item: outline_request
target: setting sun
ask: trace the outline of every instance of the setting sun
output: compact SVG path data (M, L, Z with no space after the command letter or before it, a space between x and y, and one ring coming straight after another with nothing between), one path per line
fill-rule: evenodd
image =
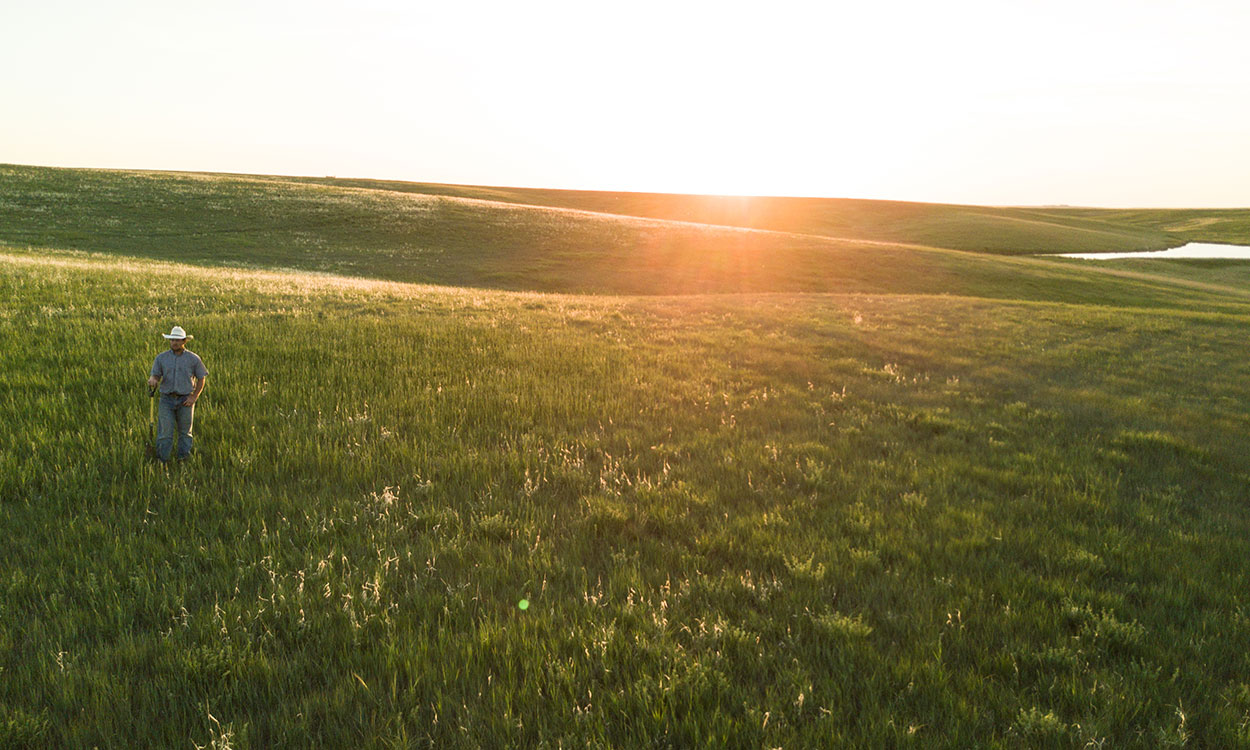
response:
M27 163L375 177L455 183L678 192L831 196L1006 204L1235 205L1248 201L1242 177L1250 168L1242 138L1250 121L1250 50L1241 39L1250 11L1242 2L1199 3L1057 2L1035 7L997 2L859 4L790 2L771 5L643 2L624 7L569 2L415 4L374 0L345 10L331 2L225 3L212 11L133 0L119 4L16 4L0 10L0 20L15 33L0 55L10 70L23 70L0 85L11 110L29 115L0 122L0 159Z

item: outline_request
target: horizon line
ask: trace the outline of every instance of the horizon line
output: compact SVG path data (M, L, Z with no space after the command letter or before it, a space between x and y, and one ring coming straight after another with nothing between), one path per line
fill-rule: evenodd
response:
M1128 205L1117 206L1058 203L975 203L889 198L870 198L823 195L804 195L773 193L720 193L680 192L657 190L612 189L577 187L559 187L512 184L492 184L469 182L441 182L385 177L322 175L274 172L256 172L166 168L130 167L73 166L25 163L0 161L0 167L21 167L83 171L126 172L146 172L170 174L191 174L257 178L272 177L317 180L353 180L447 187L586 193L730 199L765 199L807 201L848 201L996 208L1122 210L1250 210L1250 204L1213 206L1177 205L1158 206Z

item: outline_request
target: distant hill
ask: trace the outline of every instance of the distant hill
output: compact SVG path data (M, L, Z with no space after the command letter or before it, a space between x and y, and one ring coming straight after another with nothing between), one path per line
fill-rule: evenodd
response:
M1052 210L849 199L713 196L485 187L328 178L294 178L300 182L470 198L708 224L810 234L829 237L915 244L995 254L1034 254L1080 252L1106 252L1163 249L1186 241L1158 227L1138 222L1116 222L1079 211Z
M1131 250L1181 244L1165 219L1146 212L1116 214L1078 209L1015 209L855 200L714 197L460 187L387 182L213 174L0 166L0 243L16 248L78 250L210 265L297 269L387 280L509 290L609 294L651 294L835 292L930 294L1148 305L1178 303L1176 284L1190 287L1185 294L1245 294L1236 271L1167 274L1166 284L1109 282L1110 270L1095 273L1070 261L1004 256L1064 251Z
M1041 210L1036 213L1061 220L1076 219L1088 219L1105 222L1121 226L1163 232L1170 236L1185 241L1237 244L1250 244L1250 208L1238 209L1113 209L1063 208Z

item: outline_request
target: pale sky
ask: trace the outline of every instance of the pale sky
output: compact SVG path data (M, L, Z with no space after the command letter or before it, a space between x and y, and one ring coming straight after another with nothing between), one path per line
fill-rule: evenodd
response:
M192 3L146 0L4 0L0 5L0 163L366 177L432 182L641 191L828 196L990 204L1061 204L1115 206L1250 206L1250 3L1243 0L925 0L921 2L561 2L239 1Z

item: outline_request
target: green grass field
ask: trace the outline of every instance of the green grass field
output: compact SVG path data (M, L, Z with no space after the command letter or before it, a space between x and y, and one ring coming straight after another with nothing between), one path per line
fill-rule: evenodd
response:
M376 181L55 169L0 165L0 240L21 245L113 251L165 257L175 254L200 262L248 262L259 250L268 262L352 274L509 288L526 284L550 285L550 265L570 256L578 268L600 256L633 258L639 248L678 253L715 247L722 254L728 245L740 252L793 252L794 234L803 234L803 247L826 247L831 239L878 243L918 245L1003 254L1155 250L1184 243L1192 235L1167 231L1182 220L1167 212L1120 212L1107 220L1097 211L1029 209L832 199L744 198L492 188ZM1203 221L1229 221L1247 237L1247 212L1217 211ZM611 291L652 293L646 287ZM730 231L728 227L758 230L754 232Z
M1243 355L1250 319L1246 264L1158 261L1140 266L962 252L958 248L720 228L496 202L241 177L92 172L0 167L0 603L0 747L787 747L1250 747L1250 513L1250 361ZM212 374L196 415L197 456L169 469L147 462L147 370L173 323L187 327Z

